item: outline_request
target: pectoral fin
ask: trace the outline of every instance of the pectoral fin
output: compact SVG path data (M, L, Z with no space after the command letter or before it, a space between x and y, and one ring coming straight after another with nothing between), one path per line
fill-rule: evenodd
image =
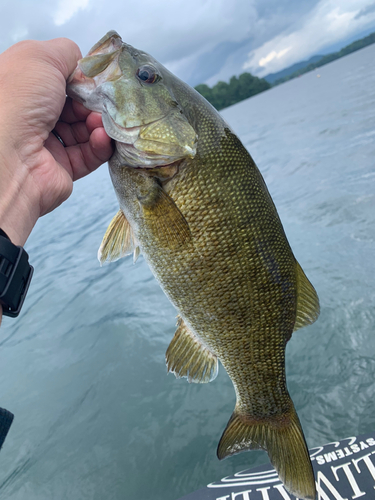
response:
M320 309L318 296L314 288L304 273L297 261L297 310L294 331L315 322L319 315Z
M127 255L134 254L134 264L139 256L140 251L135 239L133 231L122 210L119 210L111 222L104 236L98 252L98 259L101 265L107 261L110 262L115 261Z
M150 179L152 182L152 187L144 191L139 193L138 199L141 205L143 218L148 221L150 230L159 246L165 247L171 249L185 244L191 240L191 233L187 222L183 215L172 199L154 179Z
M174 336L166 352L166 360L168 371L174 373L177 378L183 377L187 377L189 382L202 383L206 383L215 379L218 373L218 362L217 357L204 346L201 343L185 324L183 320L179 317L177 325L178 327Z

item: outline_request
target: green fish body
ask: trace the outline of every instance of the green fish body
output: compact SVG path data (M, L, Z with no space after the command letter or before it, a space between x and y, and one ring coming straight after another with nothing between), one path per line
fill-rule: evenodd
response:
M307 448L300 423L287 389L285 375L285 349L292 332L315 321L319 313L318 297L292 253L276 210L263 179L250 155L216 110L196 91L178 79L150 56L124 43L116 32L109 32L79 64L69 83L68 93L91 109L101 112L107 133L116 140L116 151L109 163L110 173L120 206L104 237L99 253L100 261L113 260L133 252L135 260L141 252L164 291L179 313L177 330L166 354L167 368L178 377L187 377L190 382L209 382L216 377L220 361L233 382L237 398L235 409L220 440L217 453L220 459L249 449L265 449L287 489L301 499L315 499L315 481Z

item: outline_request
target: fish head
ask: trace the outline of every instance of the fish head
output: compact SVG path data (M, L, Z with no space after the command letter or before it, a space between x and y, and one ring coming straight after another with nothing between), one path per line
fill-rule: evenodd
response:
M108 135L116 141L116 147L125 164L132 167L151 168L168 165L187 157L193 158L196 153L197 135L174 96L172 80L177 78L147 53L140 51L125 43L115 31L110 31L90 50L86 57L78 61L77 68L68 80L67 91L68 95L89 109L101 113L104 127Z

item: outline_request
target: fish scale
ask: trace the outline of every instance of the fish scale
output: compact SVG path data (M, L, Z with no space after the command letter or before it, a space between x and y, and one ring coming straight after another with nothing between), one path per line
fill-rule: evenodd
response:
M177 330L166 353L167 368L178 377L187 377L190 382L209 382L217 376L219 359L234 384L237 399L235 409L220 440L217 454L220 459L245 450L264 448L287 489L301 499L315 499L315 485L313 473L301 426L286 386L285 369L285 347L295 330L315 321L319 313L319 302L315 291L294 257L276 210L262 177L249 153L214 108L200 95L173 75L149 55L123 43L117 33L109 32L84 59L84 68L90 75L89 82L82 81L83 68L79 66L70 79L67 92L91 109L102 112L107 132L116 140L116 151L109 163L111 177L120 206L104 237L99 253L101 262L134 253L135 261L140 250L160 285L178 312ZM144 75L149 84L139 79L138 74ZM102 69L96 77L93 67ZM88 82L92 93L84 92Z

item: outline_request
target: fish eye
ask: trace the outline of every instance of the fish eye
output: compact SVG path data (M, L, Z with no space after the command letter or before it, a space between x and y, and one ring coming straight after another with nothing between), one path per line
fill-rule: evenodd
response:
M146 65L141 67L137 70L137 76L141 81L145 83L152 84L159 80L159 76L156 71L152 66Z

